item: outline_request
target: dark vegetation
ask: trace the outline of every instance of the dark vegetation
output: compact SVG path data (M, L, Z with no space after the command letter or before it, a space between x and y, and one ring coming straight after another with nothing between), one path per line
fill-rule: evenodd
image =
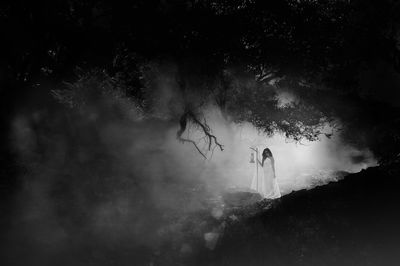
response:
M45 103L51 89L62 89L62 81L74 82L81 73L92 73L93 68L106 72L117 87L122 87L128 97L134 98L149 115L154 112L153 99L148 79L165 66L173 65L173 73L181 99L170 119L181 122L182 132L188 123L198 127L212 146L218 145L202 116L202 107L209 101L215 102L236 121L249 121L266 133L280 132L297 141L303 139L316 140L322 135L321 126L328 123L334 126L338 123L348 131L347 139L355 145L372 147L381 160L389 160L398 154L398 133L395 129L399 111L381 103L383 98L393 101L392 96L396 96L396 74L399 68L398 31L399 27L398 2L389 0L381 1L258 1L254 0L216 1L150 1L118 2L81 0L77 1L21 1L3 1L0 8L4 47L1 52L2 112L2 131L6 140L10 118L16 111ZM276 108L275 89L292 91L300 99L284 109ZM389 73L382 77L381 72Z
M112 235L106 236L93 234L84 227L70 232L70 242L65 244L62 249L53 248L50 243L44 246L36 247L30 238L25 238L19 221L10 228L21 231L17 236L4 232L5 237L12 237L11 245L3 248L2 258L6 260L6 265L44 264L71 265L129 265L133 262L137 265L317 265L397 265L399 258L399 247L398 236L400 232L398 225L400 221L398 192L400 167L398 162L385 167L379 166L346 176L343 180L309 190L302 190L290 193L277 200L260 200L256 194L228 192L222 202L206 200L201 196L196 199L201 207L198 211L189 213L171 210L165 211L157 227L149 228L148 234L162 224L158 240L153 246L138 246L130 243L129 237L124 240ZM217 233L218 237L212 245L206 245L205 236L207 232ZM184 198L178 207L183 208L194 195L187 191L181 194ZM158 211L151 206L142 206L148 212ZM153 212L154 218L159 216ZM225 205L221 210L221 203Z
M278 200L271 201L265 200L261 202L238 208L228 208L219 222L224 225L221 235L214 249L210 251L205 248L188 261L181 253L180 258L183 264L208 265L397 265L400 258L398 252L400 245L398 241L400 216L397 211L400 206L397 189L400 184L398 177L400 168L398 163L387 168L383 167L370 168L359 173L349 175L343 180L309 190L294 191Z
M396 193L398 187L400 141L399 78L400 63L399 42L400 4L391 0L330 0L324 1L292 0L166 1L144 0L131 1L77 0L27 1L16 0L0 2L0 23L2 42L0 53L0 179L2 254L7 265L130 265L180 265L190 264L209 265L389 265L398 261L399 207ZM141 165L140 156L127 163L128 149L118 141L116 150L111 139L102 143L100 129L105 125L140 128L145 125L126 117L133 107L136 117L153 123L158 139L163 139L162 130L166 125L178 125L177 138L186 145L192 145L205 157L214 149L222 151L224 146L205 119L204 110L210 103L216 105L230 122L249 122L269 136L278 133L299 142L331 135L322 129L327 124L340 131L348 145L370 148L382 166L348 176L344 180L308 191L298 191L272 202L266 201L237 208L229 205L233 199L226 199L227 210L218 215L219 200L212 203L198 183L183 186L172 177L164 177L161 186L170 186L179 199L173 208L166 210L153 204L146 190L150 179L136 171L122 174L118 171L125 165ZM129 213L123 226L107 236L90 229L92 210L119 194L125 195L139 215ZM19 198L31 181L43 181L48 175L52 185L45 194L57 210L53 217L39 217L34 227L22 218L20 206L29 206L31 198ZM16 150L12 129L18 114L33 117L38 109L42 120L31 119L29 127L36 137L34 151L22 155ZM157 82L165 75L176 91L165 109L160 109ZM293 94L297 100L283 108L278 107L277 93L284 91ZM205 148L201 149L196 141L184 133L192 125L204 136ZM54 247L49 239L54 238L53 221L62 229L59 237L67 236L63 246ZM204 246L204 232L217 232L220 236L211 250ZM134 242L143 236L128 235L131 218L146 237L145 244ZM200 206L195 214L179 212L192 200ZM65 159L60 160L53 152L65 151ZM134 137L121 135L122 143ZM158 155L159 150L152 150L148 156ZM42 241L38 246L31 232ZM92 119L88 113L94 113L98 119ZM194 193L189 187L200 187Z

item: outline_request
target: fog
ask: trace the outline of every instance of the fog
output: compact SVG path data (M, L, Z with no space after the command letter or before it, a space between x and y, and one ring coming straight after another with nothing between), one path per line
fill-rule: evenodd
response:
M306 141L296 142L289 140L279 133L269 137L255 129L251 124L247 123L238 124L227 122L216 108L208 110L208 120L215 133L226 148L223 152L216 151L205 163L208 169L212 169L216 172L207 172L203 174L222 179L225 187L232 187L245 188L250 186L254 165L249 163L251 151L249 147L257 147L261 150L268 147L272 152L275 158L276 173L281 190L284 194L301 189L308 189L332 181L336 181L345 174L340 172L353 173L377 164L371 151L367 148L361 150L343 142L339 131L335 131L327 126L324 131L328 133L334 132L333 136L329 138L323 135L319 141Z
M11 139L23 170L20 179L20 188L15 197L15 207L6 236L6 256L18 265L53 265L60 258L64 259L57 265L87 265L88 261L107 265L109 258L126 264L149 255L145 252L136 252L142 248L148 248L156 253L166 242L180 250L184 245L188 234L184 226L185 215L216 211L206 209L228 189L248 189L253 172L253 165L249 163L251 146L262 148L269 147L275 157L277 179L283 195L292 191L324 184L339 179L338 171L356 172L376 164L372 154L367 150L358 150L347 145L342 141L338 132L330 139L323 137L321 141L298 143L291 142L278 134L272 137L264 136L248 123L236 124L227 117L223 116L217 107L209 105L203 109L207 121L215 135L224 146L224 152L217 149L206 153L207 159L203 158L191 144L179 142L176 137L178 123L162 117L144 117L135 105L120 95L104 93L102 97L93 99L77 112L47 104L28 112L20 111L13 120ZM190 232L200 239L214 229L195 222ZM185 134L198 142L199 147L205 148L198 131L191 127Z

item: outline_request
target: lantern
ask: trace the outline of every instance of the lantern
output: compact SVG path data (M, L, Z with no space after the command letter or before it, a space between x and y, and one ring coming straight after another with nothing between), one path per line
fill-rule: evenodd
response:
M250 162L251 163L255 163L254 157L254 153L251 153Z

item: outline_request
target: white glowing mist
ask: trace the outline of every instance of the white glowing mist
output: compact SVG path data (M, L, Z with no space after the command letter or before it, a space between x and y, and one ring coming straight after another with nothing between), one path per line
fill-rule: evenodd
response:
M224 151L207 152L208 160L204 159L191 144L178 142L176 135L179 126L176 120L160 117L143 117L133 111L126 114L125 104L119 98L105 97L108 101L95 102L70 121L64 119L61 111L46 109L28 114L22 113L15 117L11 139L23 165L29 170L25 176L21 177L23 189L16 195L18 210L14 223L16 228L11 235L14 243L32 243L41 253L34 252L20 258L38 258L59 257L57 252L65 252L65 257L76 260L70 256L70 250L82 249L95 243L99 246L107 247L111 244L115 247L111 251L124 250L125 243L153 248L162 243L172 244L174 250L181 250L187 238L187 225L192 213L198 214L194 224L197 239L206 240L206 248L212 242L219 229L204 227L205 212L217 219L223 214L218 196L226 189L234 187L244 190L249 187L254 165L249 163L250 155L250 146L269 147L274 154L278 181L282 194L335 180L333 173L337 171L355 172L376 164L369 150L358 150L345 145L337 134L334 138L301 145L288 142L284 137L277 135L271 138L261 135L249 124L238 125L226 119L216 107L203 108L208 123L220 143L224 144ZM192 128L185 132L186 136L199 141L199 146L207 150L201 139L201 131ZM111 110L106 106L112 105L123 110L110 117L103 115ZM130 252L129 261L134 261L136 252ZM35 261L37 265L55 265L41 261ZM88 235L83 232L89 232L92 238L82 239ZM352 158L357 158L358 163L354 163Z
M353 173L377 164L371 152L367 149L357 149L343 142L338 131L330 138L323 136L320 141L296 143L279 134L269 137L259 133L251 124L247 123L239 125L227 121L216 108L210 108L207 112L208 121L214 133L225 146L223 152L216 149L207 161L202 161L200 155L189 145L173 144L180 161L188 165L192 164L191 168L199 170L198 175L203 180L217 182L219 187L226 188L232 187L247 188L250 184L253 172L253 165L249 163L251 150L248 148L255 145L261 149L268 147L274 153L278 182L284 195L294 190L309 188L336 180L344 174L339 172L348 172ZM198 160L192 160L197 156ZM357 160L354 158L363 158Z

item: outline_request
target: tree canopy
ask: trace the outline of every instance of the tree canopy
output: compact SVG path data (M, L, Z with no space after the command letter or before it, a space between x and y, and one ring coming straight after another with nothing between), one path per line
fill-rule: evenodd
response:
M12 113L18 98L28 97L33 89L46 92L64 82L77 83L76 69L83 73L103 73L98 82L108 82L134 100L145 114L154 113L153 81L158 72L167 72L179 92L180 100L174 103L169 119L174 120L181 126L176 136L185 142L192 140L181 137L188 123L197 126L212 146L223 147L204 119L202 109L207 102L214 102L224 113L237 122L247 121L268 134L279 132L294 140L315 140L325 133L322 129L327 123L333 125L339 120L349 129L348 138L355 144L367 141L379 146L376 141L380 133L358 138L359 130L371 128L376 132L387 131L388 124L375 122L389 114L397 119L398 110L375 102L373 94L362 86L363 75L381 65L397 73L400 67L399 40L399 2L390 0L379 1L369 0L269 0L234 0L230 1L194 0L142 0L121 2L100 0L40 1L20 1L2 1L0 11L4 47L1 52L2 96L3 113ZM279 106L278 91L289 91L296 99L286 106ZM395 147L390 156L397 154L400 146L397 131L386 136Z

